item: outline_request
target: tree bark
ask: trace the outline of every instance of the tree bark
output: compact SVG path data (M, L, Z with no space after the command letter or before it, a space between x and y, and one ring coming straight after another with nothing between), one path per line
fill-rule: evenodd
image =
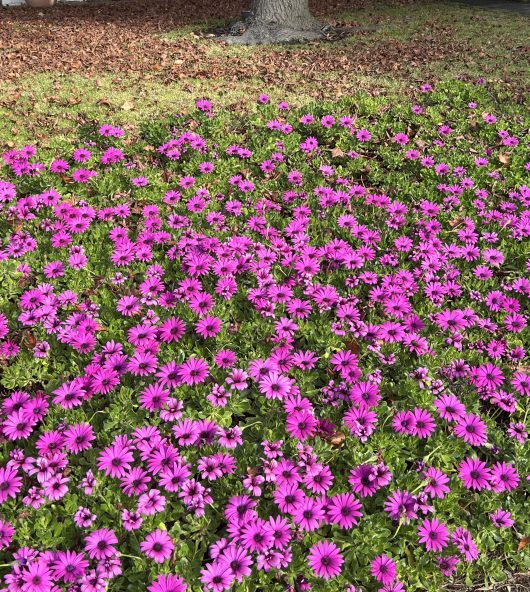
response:
M251 11L257 21L261 21L267 23L275 23L284 27L299 31L312 30L317 26L317 21L310 13L308 4L308 0L253 0L252 4Z
M290 42L319 39L322 35L322 25L311 13L309 9L308 0L252 0L250 13L250 17L246 23L240 23L236 25L242 25L243 33L231 35L224 38L229 43L249 44Z

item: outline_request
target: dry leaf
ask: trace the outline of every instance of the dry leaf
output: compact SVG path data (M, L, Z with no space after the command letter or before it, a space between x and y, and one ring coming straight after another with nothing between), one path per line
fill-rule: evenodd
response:
M270 52L231 53L227 51L211 52L211 41L203 41L212 33L196 32L169 39L160 34L194 24L239 18L241 9L241 1L218 2L174 0L169 11L167 0L129 0L125 2L107 2L103 11L99 2L83 2L73 7L59 3L52 11L39 11L32 14L24 10L3 10L0 22L0 80L17 80L28 72L53 72L55 76L77 72L89 78L92 84L102 88L104 77L110 75L119 82L129 76L146 81L158 78L169 84L181 79L207 80L210 87L234 80L244 83L259 78L271 86L281 85L290 90L303 90L317 100L329 95L348 96L361 83L350 76L352 62L363 75L378 76L394 72L408 80L411 66L416 70L432 62L461 60L463 55L472 55L469 43L450 34L437 19L428 23L426 30L412 31L410 40L404 41L386 37L384 41L371 44L368 52L363 31L356 31L351 43L331 47L320 43L304 45L296 49L275 49ZM334 0L322 5L322 11L332 18L351 8L351 0ZM322 77L328 71L335 71L338 76ZM300 76L304 79L303 89L297 89ZM371 90L375 97L382 93L376 88Z
M345 440L345 434L341 431L337 431L330 439L329 441L332 446L337 447L341 446L342 444Z
M37 338L36 340L35 336L28 332L24 332L23 335L23 341L24 345L30 349L33 349L37 343Z
M357 356L359 356L361 351L360 346L356 340L355 339L351 339L351 340L346 342L345 344L348 350L350 351Z
M508 154L504 153L499 153L499 161L504 164L508 164L510 158Z
M520 551L524 549L527 545L530 545L530 537L522 537L520 540L518 547L518 551Z
M344 442L346 437L343 431L338 430L331 434L331 435L324 438L326 441L334 447L340 447L343 443Z

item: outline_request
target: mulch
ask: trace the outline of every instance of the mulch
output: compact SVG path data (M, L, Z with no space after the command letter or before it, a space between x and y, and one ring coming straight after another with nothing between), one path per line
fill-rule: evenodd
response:
M283 47L270 51L254 51L231 53L211 52L211 44L218 42L203 34L189 33L171 40L162 35L186 25L210 22L214 19L238 18L249 3L242 0L129 0L98 0L76 5L60 4L51 9L12 8L0 10L0 80L13 81L29 73L60 72L95 76L107 74L132 76L144 79L159 79L166 82L191 78L242 82L253 79L262 80L264 84L287 84L301 73L306 81L327 85L321 74L332 71L347 80L351 73L384 74L409 70L439 59L457 57L468 49L461 43L457 43L441 28L418 33L408 43L390 39L386 44L369 44L366 38L370 30L354 29L354 42L347 44L324 43L316 47ZM337 23L335 15L373 6L376 15L377 0L315 0L310 3L314 14L331 23L346 27L362 23ZM415 0L390 0L389 4L410 4Z

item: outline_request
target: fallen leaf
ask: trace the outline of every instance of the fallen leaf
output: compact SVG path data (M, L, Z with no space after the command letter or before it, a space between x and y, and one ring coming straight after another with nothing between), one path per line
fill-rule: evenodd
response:
M334 447L340 447L343 443L344 442L346 437L343 431L338 430L331 434L331 435L324 438L326 441Z
M357 356L359 356L361 352L360 346L356 340L355 339L351 339L345 343L347 349Z
M78 72L90 80L90 84L102 89L104 76L146 80L159 79L168 85L179 80L206 80L211 87L214 83L236 81L243 83L259 79L269 86L281 86L292 91L302 90L318 100L327 96L347 96L364 83L351 78L351 65L368 77L383 76L393 72L406 80L411 78L410 68L418 69L435 62L465 61L462 56L479 56L472 42L454 34L438 19L431 19L419 30L411 29L405 41L386 36L382 40L372 39L373 32L365 30L350 18L340 18L340 26L354 28L347 44L325 42L309 44L298 47L278 47L266 52L233 52L219 44L222 51L211 51L215 42L205 39L214 33L207 30L170 38L165 35L180 28L213 21L234 19L240 16L243 0L227 0L220 2L173 0L169 10L167 0L129 0L125 2L104 2L85 2L70 6L66 3L58 3L51 11L3 10L0 20L0 80L16 81L28 73L54 72L54 77ZM365 5L365 0L334 0L330 3L311 0L310 5L316 16L329 19ZM523 49L513 48L511 56L521 59ZM392 0L393 3L411 4L413 0ZM380 89L369 88L375 97L381 93ZM226 32L226 27L216 27L215 33ZM337 75L327 77L321 75L331 70ZM303 89L299 88L299 78L303 78ZM27 99L30 95L23 91L22 96Z
M24 332L22 341L25 346L29 349L33 349L35 346L37 342L37 340L34 335L28 332Z
M520 551L524 549L527 545L530 545L530 537L522 537L520 540L518 547L518 551Z

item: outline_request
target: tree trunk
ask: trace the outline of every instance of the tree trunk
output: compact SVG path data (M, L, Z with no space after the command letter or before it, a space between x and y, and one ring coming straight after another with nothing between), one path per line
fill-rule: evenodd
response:
M314 30L317 25L317 21L310 13L308 4L308 0L253 0L251 8L251 11L255 19L266 23L273 23L298 31Z
M318 39L322 36L322 25L310 12L307 0L252 0L250 16L245 23L237 23L236 27L231 30L235 32L224 39L230 43L250 44L291 42ZM243 30L243 34L238 34L237 25Z

